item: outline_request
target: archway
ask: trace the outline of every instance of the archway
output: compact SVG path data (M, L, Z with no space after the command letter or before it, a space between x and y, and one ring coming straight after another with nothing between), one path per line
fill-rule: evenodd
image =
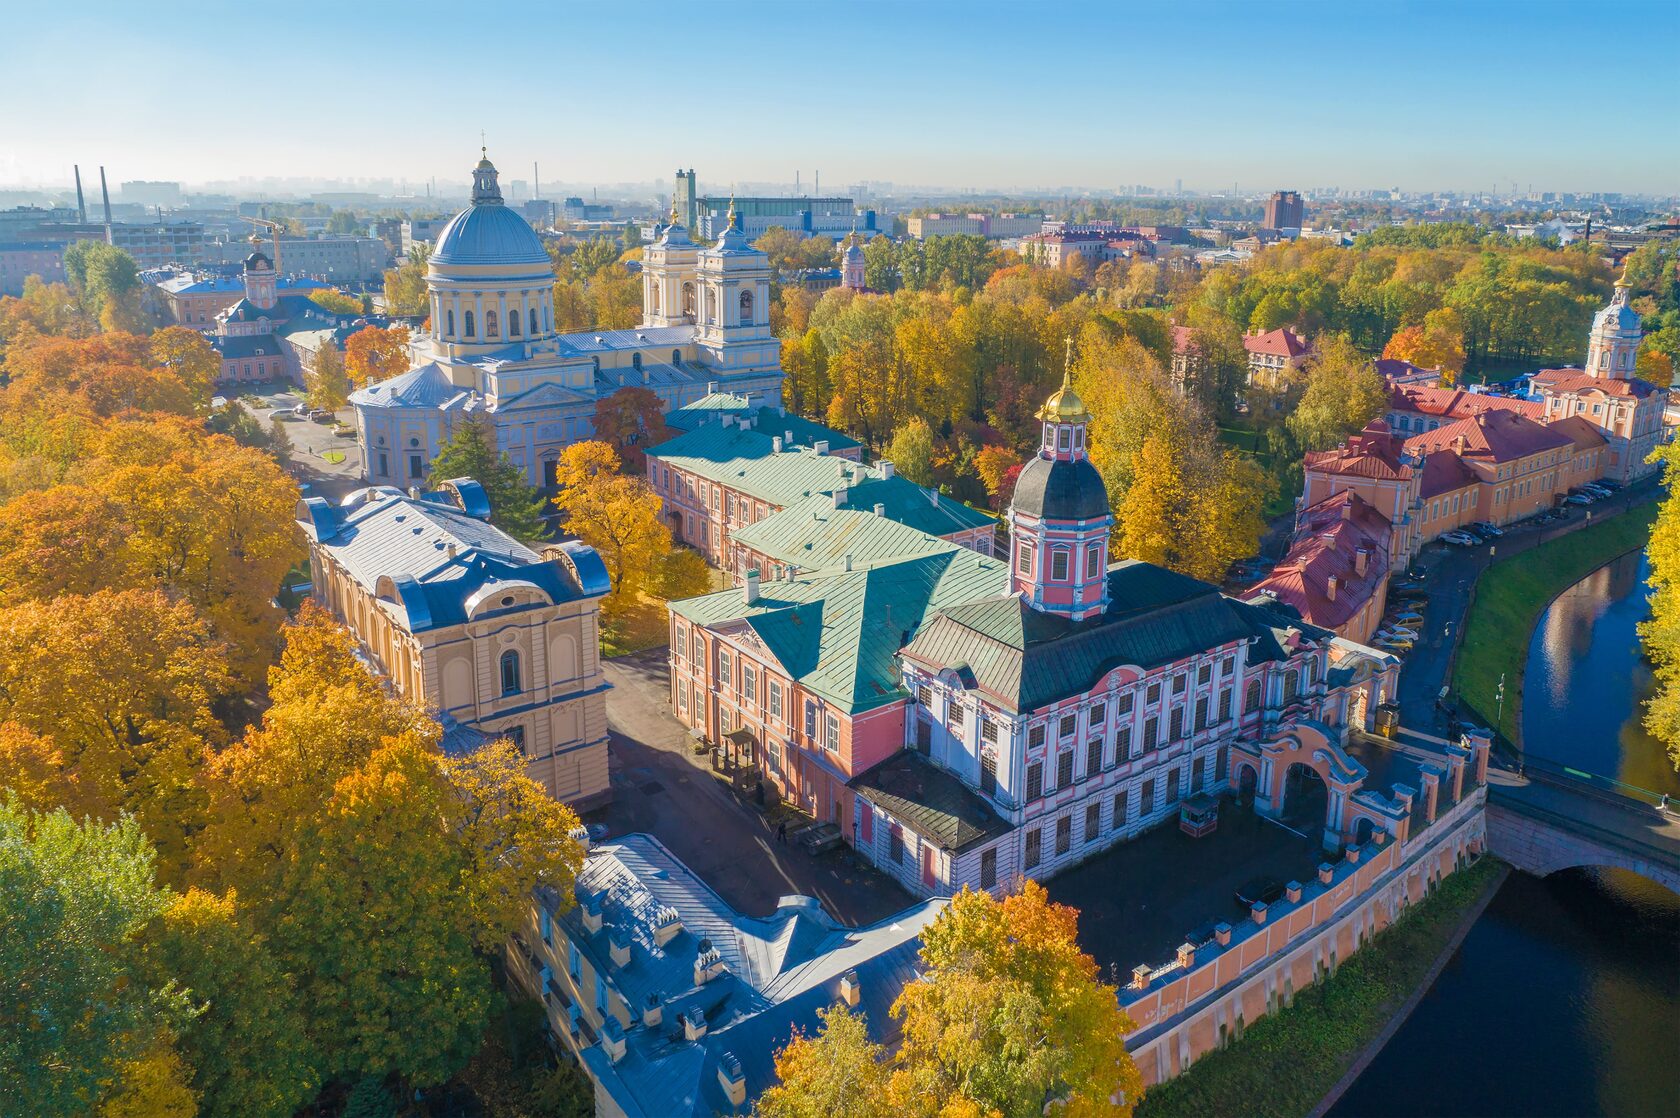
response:
M1239 803L1245 806L1252 805L1255 797L1258 781L1258 772L1252 765L1239 765L1238 772L1237 790Z
M1354 840L1356 845L1365 845L1371 841L1374 831L1374 823L1370 818L1362 816L1356 820L1354 832Z
M1326 825L1329 790L1323 777L1312 765L1303 762L1289 764L1284 776L1280 817L1285 824L1309 834L1317 834Z

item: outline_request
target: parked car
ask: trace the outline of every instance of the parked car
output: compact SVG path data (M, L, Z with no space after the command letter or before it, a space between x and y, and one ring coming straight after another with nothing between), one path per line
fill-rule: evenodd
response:
M1386 615L1389 620L1397 621L1403 624L1422 622L1422 615L1414 610L1402 609L1400 610L1392 610Z
M1595 480L1592 484L1602 488L1608 489L1612 492L1618 491L1622 488L1622 484L1614 479L1606 478L1601 478Z
M1477 546L1481 541L1469 533L1459 530L1454 530L1442 534L1439 539L1448 544L1465 547Z
M1571 493L1564 499L1568 504L1582 506L1588 505L1594 502L1592 498L1583 494L1577 493Z
M1480 533L1493 538L1497 538L1501 537L1505 534L1504 530L1489 522L1476 522L1470 526Z
M1285 884L1271 878L1257 878L1246 883L1235 891L1234 898L1238 906L1246 910L1251 909L1254 904L1261 903L1269 905L1285 895Z
M1612 495L1612 491L1595 482L1585 484L1582 488L1586 491L1600 498L1606 498Z

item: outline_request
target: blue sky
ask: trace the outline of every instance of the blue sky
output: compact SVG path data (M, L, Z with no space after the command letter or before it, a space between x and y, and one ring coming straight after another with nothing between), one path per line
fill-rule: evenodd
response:
M106 165L114 179L209 180L292 175L465 180L482 130L508 177L526 177L534 159L548 182L664 181L677 165L698 167L703 184L788 180L817 168L834 188L862 179L984 188L1128 184L1266 187L1508 188L1680 192L1680 0L1629 0L1616 4L1420 2L1089 3L735 2L704 5L411 0L400 4L292 0L17 4L1 39L0 182L64 182L73 163ZM278 55L284 77L263 76Z

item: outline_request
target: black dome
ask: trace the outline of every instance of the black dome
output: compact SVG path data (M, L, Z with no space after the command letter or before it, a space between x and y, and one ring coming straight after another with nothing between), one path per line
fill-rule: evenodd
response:
M259 251L254 251L244 260L244 270L249 271L263 269L272 270L273 264L266 255Z
M1017 511L1044 519L1061 520L1090 520L1109 515L1110 509L1105 483L1089 460L1061 461L1035 456L1020 472L1011 504Z

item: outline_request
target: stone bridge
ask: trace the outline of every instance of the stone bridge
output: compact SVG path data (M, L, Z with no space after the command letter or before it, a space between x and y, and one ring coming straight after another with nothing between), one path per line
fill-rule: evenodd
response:
M1613 867L1633 871L1680 894L1680 820L1656 806L1623 796L1612 795L1566 773L1539 773L1530 768L1525 774L1491 773L1485 823L1490 851L1517 868L1538 876L1576 867Z

